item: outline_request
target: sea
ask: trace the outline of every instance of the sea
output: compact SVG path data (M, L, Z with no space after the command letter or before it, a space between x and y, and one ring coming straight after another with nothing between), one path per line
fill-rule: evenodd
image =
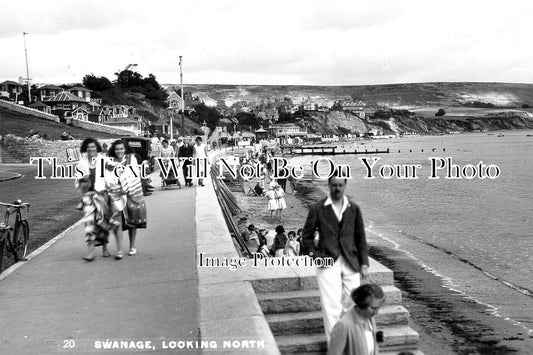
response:
M352 178L348 182L346 193L362 208L370 244L377 243L402 253L426 271L441 279L442 289L452 290L458 296L477 304L484 312L505 322L518 334L533 335L533 130L508 131L411 137L336 143L341 150L378 151L389 149L389 154L336 155L328 157L337 165L350 165ZM474 178L446 179L446 169L437 170L438 179L427 178L432 174L431 158L442 159L448 163L448 158L461 169L467 165L479 166L480 162L486 166L493 165L490 172L492 177L496 176L496 165L500 174L495 178ZM403 179L398 176L389 177L391 166L418 165L416 178ZM324 157L316 156L295 156L291 161L292 165L310 166L311 162ZM374 179L366 179L368 172L362 161L362 157L378 159L373 170ZM475 170L468 166L465 172L469 178ZM319 164L327 172L325 160ZM379 174L379 168L383 166L384 177Z

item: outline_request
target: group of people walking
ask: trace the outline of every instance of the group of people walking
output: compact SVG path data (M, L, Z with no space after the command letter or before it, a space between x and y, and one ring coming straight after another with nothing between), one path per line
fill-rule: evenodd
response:
M114 236L116 247L115 259L121 260L124 255L122 243L123 231L128 231L129 239L129 255L134 256L137 252L136 243L137 229L147 228L147 216L143 188L148 191L152 189L147 181L142 181L140 171L142 162L131 150L127 142L123 140L115 140L108 150L107 155L103 154L103 148L95 138L87 138L82 143L80 149L82 157L76 168L84 175L76 180L76 187L82 195L82 200L80 206L84 213L85 236L88 249L88 254L83 258L87 261L93 261L95 257L95 250L96 246L102 246L103 256L108 258L110 254L107 246L110 234ZM116 169L120 165L124 169Z
M169 144L169 140L165 139L161 142L160 157L165 158L177 158L184 163L180 163L182 168L183 178L186 186L193 186L193 176L192 172L193 166L193 158L207 158L207 148L201 137L197 137L193 142L192 138L184 140L182 137L178 137L175 147ZM203 179L198 179L198 186L204 186Z

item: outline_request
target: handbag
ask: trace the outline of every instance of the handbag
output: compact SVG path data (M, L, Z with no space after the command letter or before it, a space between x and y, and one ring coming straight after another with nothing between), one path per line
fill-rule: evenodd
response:
M146 205L144 200L139 201L135 201L131 198L127 198L126 204L126 208L124 209L124 213L125 223L127 227L140 228L146 228L147 224L147 220Z

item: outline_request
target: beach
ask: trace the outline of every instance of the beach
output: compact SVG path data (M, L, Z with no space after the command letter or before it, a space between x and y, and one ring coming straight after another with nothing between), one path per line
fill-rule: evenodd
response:
M520 233L530 222L524 216L528 210L520 205L522 192L516 196L505 187L513 183L516 191L523 187L520 164L530 158L520 155L520 147L529 152L529 142L522 137L513 137L513 133L526 137L526 131L507 133L508 141L498 141L496 137L489 137L489 143L499 148L500 155L495 155L492 161L501 165L502 177L491 181L475 182L471 181L461 182L468 189L478 189L475 197L458 190L459 185L439 187L442 195L426 195L425 189L436 188L424 179L408 183L396 181L368 180L355 179L349 182L347 192L362 209L367 230L371 256L394 271L396 284L403 292L405 306L410 310L414 329L420 333L421 350L428 354L504 354L509 353L528 354L533 346L533 339L530 333L532 300L527 291L531 268L527 245L528 236ZM272 229L278 224L284 225L287 231L302 228L308 205L325 195L325 181L306 182L300 181L293 196L290 190L286 197L288 208L284 213L284 220L271 220L266 209L266 199L236 194L243 212L240 217L242 230L250 222L259 227ZM461 135L457 137L420 137L399 142L366 142L367 147L393 146L402 150L411 145L413 153L382 156L383 160L420 161L422 165L434 148L442 150L463 164L463 157L477 158L476 138L483 145L487 138L481 135ZM460 210L442 211L446 197L452 195ZM292 163L307 164L313 157L294 157ZM503 231L517 237L504 241L498 239ZM487 227L482 216L487 214L498 218L495 226L488 217ZM441 212L436 212L422 202L432 200ZM348 156L332 157L337 162L347 162ZM501 213L484 206L491 195L493 208ZM477 216L467 208L482 209ZM517 147L515 155L509 155L511 146ZM497 261L496 248L503 251ZM500 218L506 218L509 223L503 226ZM363 170L355 168L355 172L360 175ZM505 273L512 267L513 273ZM505 243L507 248L499 247ZM482 146L481 151L488 150Z

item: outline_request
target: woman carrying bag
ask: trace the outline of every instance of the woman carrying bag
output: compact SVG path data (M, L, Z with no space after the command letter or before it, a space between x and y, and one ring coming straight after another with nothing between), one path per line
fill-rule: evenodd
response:
M137 229L141 228L144 229L147 225L147 214L140 174L141 165L135 155L131 151L129 145L124 140L116 140L111 146L109 150L109 157L112 158L114 163L119 164L125 167L124 171L118 176L122 191L126 194L126 204L123 213L123 218L122 229L128 231L130 244L128 255L132 256L137 253L136 244Z

